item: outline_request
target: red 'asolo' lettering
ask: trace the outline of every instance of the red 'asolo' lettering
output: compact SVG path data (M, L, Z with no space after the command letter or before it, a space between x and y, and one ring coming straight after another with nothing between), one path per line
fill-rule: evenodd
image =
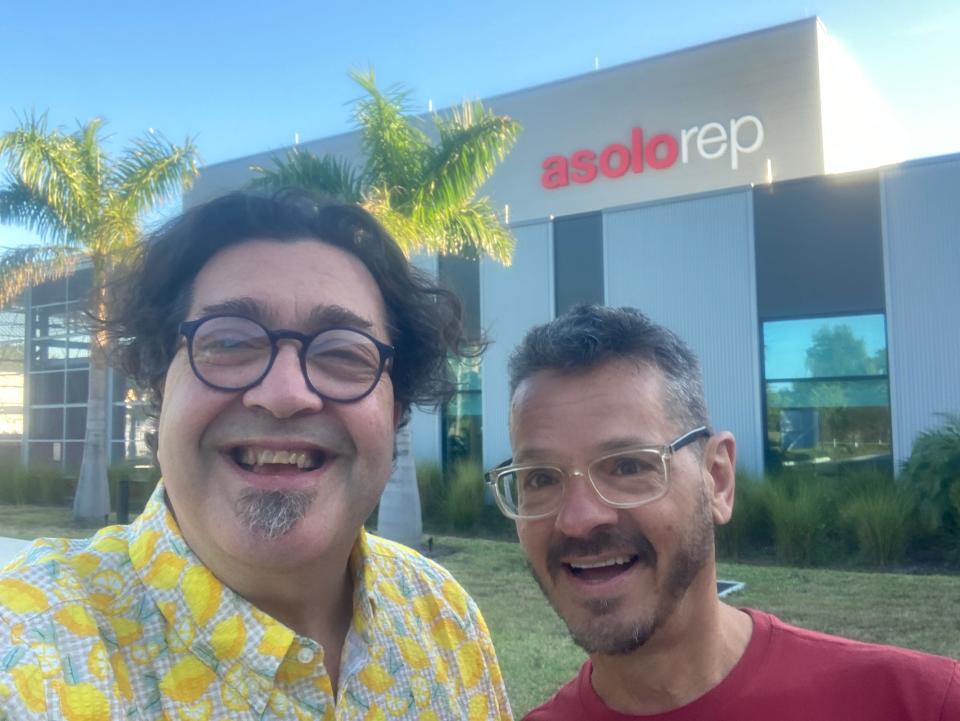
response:
M688 163L690 155L689 148L691 140L695 140L695 150L702 158L712 160L726 154L729 148L732 169L739 169L739 154L755 152L762 144L764 137L763 125L756 116L747 115L730 120L729 135L726 127L715 122L683 129L679 141L670 133L658 133L645 141L643 128L634 127L631 131L630 146L619 143L610 143L598 154L591 150L583 149L573 152L569 159L562 155L551 155L543 161L541 183L544 188L554 189L574 183L585 184L594 181L599 173L609 178L620 178L629 172L642 174L647 166L654 170L664 170L673 166L679 159L682 164ZM741 140L741 130L746 127L753 127L755 134L751 142L745 146Z

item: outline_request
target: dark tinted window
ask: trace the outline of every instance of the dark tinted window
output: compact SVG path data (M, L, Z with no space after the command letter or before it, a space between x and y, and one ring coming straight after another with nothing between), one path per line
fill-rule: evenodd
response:
M852 175L819 177L755 187L754 193L755 235L757 274L758 311L761 319L770 319L835 314L875 313L884 310L883 263L878 173L871 171Z
M553 225L554 243L555 291L555 313L560 315L579 303L604 303L602 217L599 212L554 219Z

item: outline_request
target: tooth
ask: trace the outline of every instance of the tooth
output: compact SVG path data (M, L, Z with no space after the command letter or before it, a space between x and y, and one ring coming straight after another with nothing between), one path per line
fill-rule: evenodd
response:
M286 464L290 462L290 454L287 450L274 451L274 458L273 463L279 463Z
M242 449L240 460L242 464L246 465L251 466L256 464L257 458L255 451L250 447L246 447Z
M296 461L298 468L302 470L308 463L308 458L307 453L301 452L296 455Z
M581 569L589 569L605 567L616 565L623 565L629 562L629 557L618 557L610 559L591 563L573 563L569 564L574 568Z

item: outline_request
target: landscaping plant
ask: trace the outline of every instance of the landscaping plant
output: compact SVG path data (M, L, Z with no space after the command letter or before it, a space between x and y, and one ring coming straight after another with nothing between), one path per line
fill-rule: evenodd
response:
M941 533L960 543L960 414L940 414L944 422L941 427L919 433L910 456L902 467L899 480L905 489L914 495L921 519L928 531Z

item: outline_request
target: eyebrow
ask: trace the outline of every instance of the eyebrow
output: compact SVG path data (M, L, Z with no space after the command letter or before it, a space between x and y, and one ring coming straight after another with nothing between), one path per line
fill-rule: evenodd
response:
M318 306L314 308L309 317L308 322L313 328L336 327L343 326L365 330L371 329L373 325L371 321L360 316L346 308L335 304L324 306Z
M306 322L310 330L338 327L346 327L364 330L372 329L373 323L351 310L339 305L334 304L315 307L310 313ZM243 316L267 326L271 326L275 316L259 301L250 297L239 297L203 306L200 311L204 315L215 315L219 314Z

